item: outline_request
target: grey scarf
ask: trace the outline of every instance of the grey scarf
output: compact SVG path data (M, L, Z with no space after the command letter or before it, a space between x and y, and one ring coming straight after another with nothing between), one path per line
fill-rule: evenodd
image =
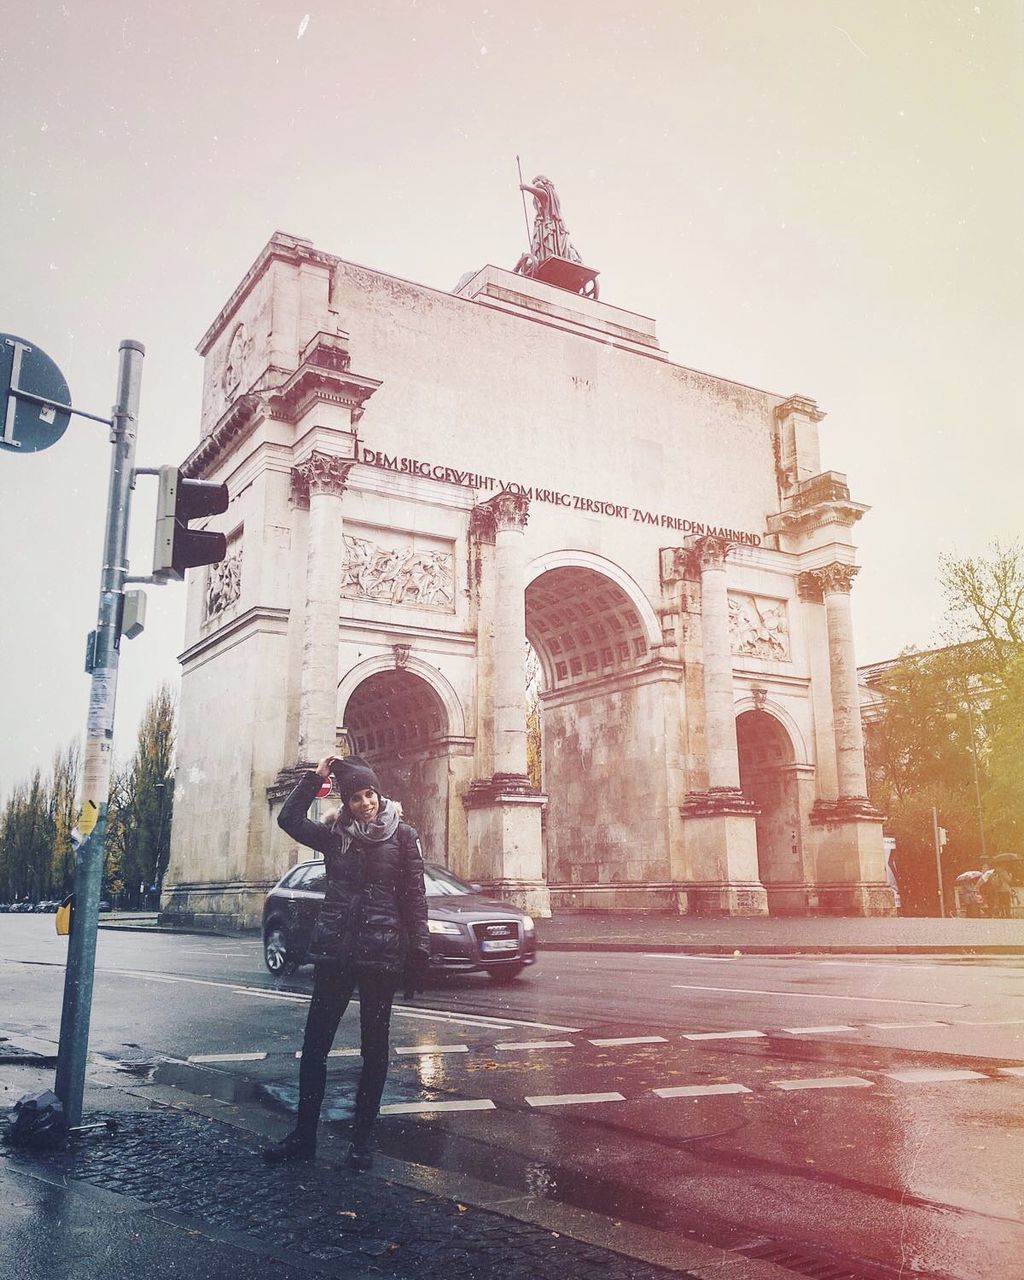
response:
M333 832L341 841L340 853L345 854L354 839L364 843L383 843L393 836L401 819L401 809L395 802L381 795L378 814L372 822L366 823L356 819L343 808L339 813L333 824Z

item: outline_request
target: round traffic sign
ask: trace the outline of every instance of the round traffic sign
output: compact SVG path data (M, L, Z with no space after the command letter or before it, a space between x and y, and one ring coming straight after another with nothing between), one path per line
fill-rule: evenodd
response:
M317 798L322 799L328 797L332 791L332 782L330 778L323 780L317 792Z
M51 404L41 404L16 393L20 392L63 405L70 405L70 393L66 382L56 363L36 345L14 335L0 333L0 448L11 452L28 453L42 450L56 443L64 433L70 421L70 413Z

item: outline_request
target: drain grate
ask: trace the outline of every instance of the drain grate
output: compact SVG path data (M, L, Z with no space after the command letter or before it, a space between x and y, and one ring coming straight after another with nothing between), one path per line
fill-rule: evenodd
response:
M894 1280L895 1273L887 1268L882 1268L869 1263L852 1263L822 1254L814 1254L774 1241L765 1241L734 1250L753 1260L766 1261L812 1280ZM902 1276L903 1280L930 1280L923 1272L908 1272L904 1270Z

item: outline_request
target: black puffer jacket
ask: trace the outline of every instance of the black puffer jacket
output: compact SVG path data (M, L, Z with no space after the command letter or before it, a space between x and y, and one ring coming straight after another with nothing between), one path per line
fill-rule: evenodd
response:
M390 839L370 844L354 838L343 853L341 839L329 826L310 820L306 815L322 781L313 770L305 774L286 799L278 817L278 825L300 843L324 853L327 876L326 892L308 957L317 962L354 967L358 970L401 975L412 951L429 955L430 948L423 874L423 863L418 834L410 825L401 821Z

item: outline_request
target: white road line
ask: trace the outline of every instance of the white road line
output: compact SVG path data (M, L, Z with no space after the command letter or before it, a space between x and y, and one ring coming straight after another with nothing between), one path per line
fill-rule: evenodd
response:
M569 1040L554 1040L548 1041L502 1042L494 1045L494 1049L502 1051L533 1050L559 1048L575 1048L574 1043Z
M894 1030L928 1028L948 1028L953 1024L949 1022L935 1021L923 1021L919 1022L887 1022L869 1023L863 1024L868 1028L884 1030Z
M887 1078L904 1083L923 1083L979 1079L983 1080L989 1077L979 1072L963 1069L921 1068L901 1071L883 1073Z
M665 1037L654 1035L650 1036L644 1036L609 1038L590 1039L589 1043L594 1046L603 1047L658 1043L669 1043Z
M430 1016L460 1022L472 1023L476 1025L496 1027L500 1029L517 1026L566 1033L578 1033L581 1029L576 1027L503 1017L493 1017L477 1014L462 1015L455 1011L433 1010L411 1010L404 1006L395 1005L392 1012L415 1012L422 1016Z
M775 990L731 988L672 983L674 988L701 991L724 992L732 994L754 994L772 996L785 999L796 998L807 998L831 1001L846 1000L873 1003L889 1003L936 1006L950 1008L964 1008L965 1004L933 1001L911 1000L868 996L832 995L817 993L785 992Z
M661 1098L712 1096L730 1094L751 1093L752 1089L737 1083L669 1087L651 1090L654 1094Z
M1007 1019L1003 1020L982 1020L978 1021L960 1020L955 1021L952 1025L973 1026L1003 1026L1024 1025L1024 1019Z
M426 1056L453 1053L468 1053L468 1046L464 1044L424 1044L411 1046L398 1046L394 1048L394 1054L401 1055Z
M333 1049L328 1053L328 1057L356 1057L361 1056L361 1050L357 1048L344 1048L340 1049ZM301 1060L302 1055L302 1051L300 1050L295 1052L294 1057Z
M268 1055L266 1052L247 1052L249 1053L226 1054L209 1054L189 1055L187 1061L193 1063L220 1062L240 1062L261 1061L266 1059Z
M874 1082L855 1076L842 1077L807 1078L773 1081L769 1082L772 1087L786 1091L831 1089L836 1088L855 1088L872 1087Z
M795 1035L855 1032L857 1028L851 1025L839 1024L832 1025L801 1027L793 1027L781 1028L785 1033Z
M309 997L279 992L265 991L242 987L228 988L233 993L240 996L283 1001L293 1003L300 1003L308 1001Z
M1001 1067L999 1069L999 1073L1004 1075L1015 1076L1024 1076L1024 1066Z
M495 1110L495 1103L489 1099L467 1099L444 1102L421 1102L394 1104L386 1104L380 1107L380 1113L390 1115L479 1110Z
M726 1031L684 1034L684 1039L701 1041L725 1039L741 1039L765 1037L767 1033L759 1030L735 1030Z
M615 1092L601 1093L527 1096L524 1101L529 1105L534 1107L547 1106L584 1104L620 1101L626 1101L622 1094Z

